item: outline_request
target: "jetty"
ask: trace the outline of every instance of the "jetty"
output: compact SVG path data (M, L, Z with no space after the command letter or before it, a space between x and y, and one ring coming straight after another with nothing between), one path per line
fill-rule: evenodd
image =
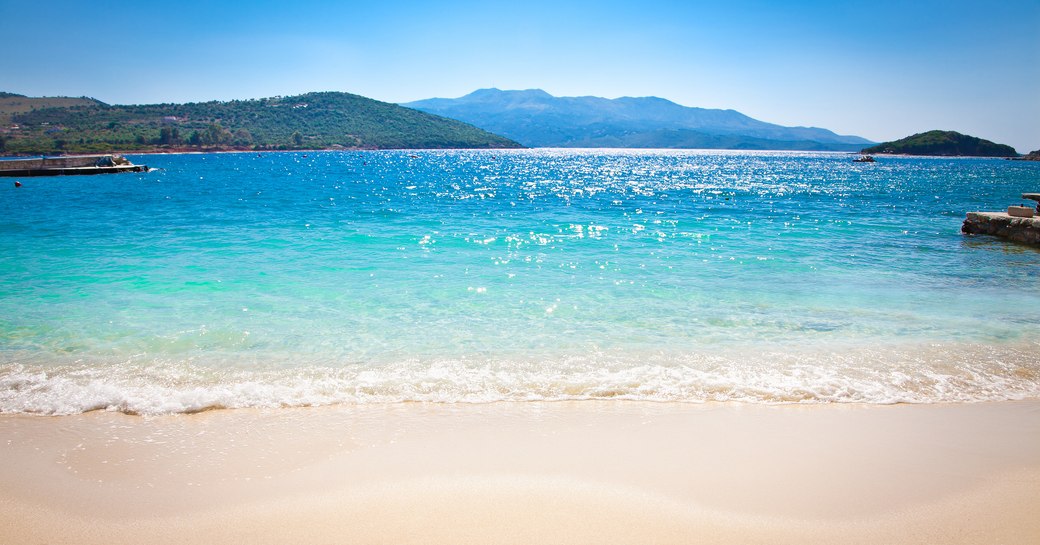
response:
M130 172L145 172L149 168L144 165L136 165L120 155L114 154L100 155L46 157L27 159L0 159L0 176L11 177L25 177L74 175L108 174Z
M1023 193L1022 198L1039 202L1035 210L1026 206L1009 206L1007 212L969 212L961 228L963 234L981 234L997 236L1013 241L1040 247L1040 193Z

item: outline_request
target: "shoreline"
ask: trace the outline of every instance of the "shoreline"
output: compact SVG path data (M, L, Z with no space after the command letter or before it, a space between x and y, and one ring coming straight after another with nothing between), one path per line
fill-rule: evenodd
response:
M538 150L554 150L577 151L600 150L615 152L711 152L745 154L824 154L848 156L872 155L876 156L907 159L973 159L1027 161L1040 161L1040 159L1029 159L1026 153L1016 157L1006 156L950 155L920 155L882 152L867 154L860 151L812 150L784 150L725 148L629 148L543 147L510 147L438 148L399 148L353 147L303 148L295 149L235 149L223 148L203 149L187 147L159 150L123 150L89 151L70 153L54 153L1 155L0 159L19 159L35 157L53 157L93 155L188 155L241 153L245 154L343 152L359 152L402 151L416 152L423 151L481 151L496 152Z
M74 543L274 543L297 541L312 543L687 543L702 539L717 543L1032 543L1040 538L1040 400L924 405L747 405L735 403L687 404L621 401L503 402L482 405L409 403L308 408L215 410L196 414L141 417L105 411L57 417L0 414L0 507L0 541Z
M121 150L97 151L70 153L46 154L27 154L0 156L0 159L19 159L37 157L71 157L89 155L188 155L245 153L246 154L289 153L346 152L399 151L481 151L498 152L514 150L543 149L557 149L555 148L410 148L385 148L363 147L353 148L340 147L336 148L266 149L213 149L181 148L165 150L139 150L135 151Z
M636 152L711 152L730 154L820 154L840 156L857 156L862 154L858 151L812 150L783 150L724 148L608 148L566 147L525 147L503 148L386 148L364 147L353 148L343 147L333 148L267 149L202 149L185 147L165 150L144 150L130 151L126 150L88 151L72 153L46 154L24 154L0 156L0 159L19 159L44 156L51 157L94 155L180 155L231 154L240 153L244 154L346 152L431 152L448 151L476 151L497 152L543 150L575 151ZM971 159L1015 159L1008 157L966 156L942 156L883 154L874 154L900 158Z

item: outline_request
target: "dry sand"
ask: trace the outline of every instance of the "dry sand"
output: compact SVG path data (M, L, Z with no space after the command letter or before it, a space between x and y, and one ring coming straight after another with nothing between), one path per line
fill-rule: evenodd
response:
M468 405L402 404L260 411L242 410L146 418L104 412L64 417L0 416L0 543L519 543L1040 543L1040 402L906 406L793 406L653 404L621 401Z

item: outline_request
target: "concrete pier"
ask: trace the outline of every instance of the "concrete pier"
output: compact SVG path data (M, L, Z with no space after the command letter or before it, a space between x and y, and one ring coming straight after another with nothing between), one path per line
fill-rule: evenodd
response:
M130 172L146 172L149 168L144 165L135 165L122 156L114 154L102 155L47 157L28 159L6 159L0 160L0 176L7 177L22 177L100 174Z
M1010 240L1040 247L1040 217L1025 218L1011 216L1005 212L969 212L962 226L962 232L966 234L982 234L998 236Z

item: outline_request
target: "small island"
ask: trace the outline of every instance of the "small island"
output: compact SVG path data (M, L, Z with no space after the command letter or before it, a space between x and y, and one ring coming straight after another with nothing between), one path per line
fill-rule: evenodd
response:
M889 154L931 156L963 156L986 157L1019 157L1017 151L1012 147L952 131L934 130L913 135L896 141L886 142L861 150L861 154Z

